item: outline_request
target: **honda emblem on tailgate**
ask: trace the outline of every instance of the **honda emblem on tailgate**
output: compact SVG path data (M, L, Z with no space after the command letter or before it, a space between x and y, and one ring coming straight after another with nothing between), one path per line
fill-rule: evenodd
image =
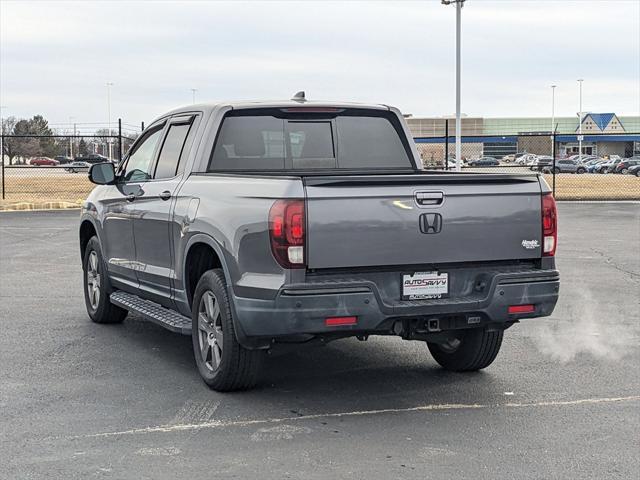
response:
M425 234L433 234L440 233L442 226L442 216L437 213L426 213L419 216L420 231Z

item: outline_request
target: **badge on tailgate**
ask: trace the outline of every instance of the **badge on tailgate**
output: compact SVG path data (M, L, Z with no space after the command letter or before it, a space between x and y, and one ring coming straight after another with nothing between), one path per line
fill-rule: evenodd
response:
M448 274L439 272L417 272L413 274L404 274L402 280L402 300L408 300L427 299L442 298L448 296Z

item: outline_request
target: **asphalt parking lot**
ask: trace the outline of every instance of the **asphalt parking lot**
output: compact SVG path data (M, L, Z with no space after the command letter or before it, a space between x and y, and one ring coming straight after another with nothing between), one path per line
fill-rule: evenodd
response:
M560 230L558 262L562 277L561 298L553 317L526 321L507 331L500 355L492 366L478 374L453 374L442 371L430 357L425 345L388 338L342 341L269 359L259 387L253 391L222 395L209 390L200 379L193 364L190 340L130 316L121 326L93 325L85 313L77 238L77 212L0 213L0 478L114 478L118 479L167 478L417 478L512 479L639 478L640 469L640 204L559 204Z

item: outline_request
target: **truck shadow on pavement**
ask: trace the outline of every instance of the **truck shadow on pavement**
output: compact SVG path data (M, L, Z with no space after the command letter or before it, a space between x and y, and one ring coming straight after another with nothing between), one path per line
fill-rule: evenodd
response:
M421 342L407 342L395 337L372 337L365 343L354 338L335 341L323 346L306 346L275 356L267 355L258 385L252 390L227 394L210 391L201 380L195 368L190 337L174 334L130 315L120 329L129 348L124 351L141 349L155 353L153 362L163 375L174 376L186 391L198 396L209 395L244 401L294 404L300 406L289 411L294 414L303 414L302 407L313 405L314 411L321 405L328 407L338 403L341 409L369 409L413 406L417 403L476 403L495 402L497 395L502 396L498 378L490 370L463 374L444 371L432 360L425 344ZM145 381L154 383L154 374L150 374Z

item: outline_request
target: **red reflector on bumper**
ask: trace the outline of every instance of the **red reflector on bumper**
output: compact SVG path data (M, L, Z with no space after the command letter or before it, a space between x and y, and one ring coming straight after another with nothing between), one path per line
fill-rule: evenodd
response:
M336 326L353 325L357 324L357 318L355 315L350 317L330 317L325 319L325 326Z
M528 304L530 305L513 305L508 307L508 313L510 314L525 313L531 313L535 311L535 307L536 306Z

